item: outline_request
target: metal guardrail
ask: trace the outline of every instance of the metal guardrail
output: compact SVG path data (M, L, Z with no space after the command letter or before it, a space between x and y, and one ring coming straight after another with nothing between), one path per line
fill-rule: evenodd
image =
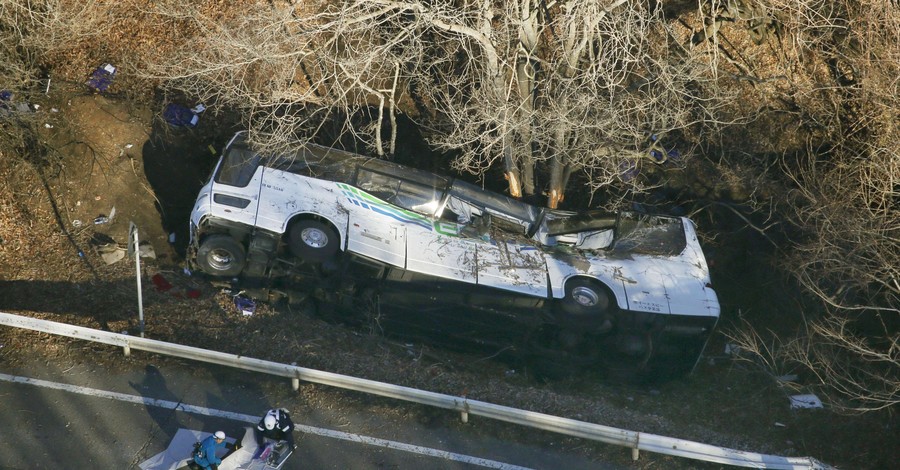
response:
M457 396L447 395L312 369L159 341L0 312L0 325L4 325L122 347L126 356L135 349L289 378L294 389L298 389L300 380L457 411L466 423L469 414L481 416L543 430L631 448L633 458L637 460L640 450L691 459L743 467L773 469L832 469L811 457L785 457L740 451L686 440L626 430L498 405Z

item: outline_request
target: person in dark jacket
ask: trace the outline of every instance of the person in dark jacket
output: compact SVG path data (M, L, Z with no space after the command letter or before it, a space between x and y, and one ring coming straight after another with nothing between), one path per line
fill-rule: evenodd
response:
M285 408L268 410L256 427L255 434L257 443L260 447L265 445L265 439L277 441L286 441L290 449L296 449L293 436L294 425L287 410Z
M204 470L218 470L218 465L222 463L222 460L216 456L216 450L220 447L226 447L226 434L222 431L218 431L202 440L199 447L199 452L195 452L192 460Z

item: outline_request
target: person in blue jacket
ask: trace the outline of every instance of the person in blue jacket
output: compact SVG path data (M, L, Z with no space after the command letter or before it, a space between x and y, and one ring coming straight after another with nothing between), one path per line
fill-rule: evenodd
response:
M218 465L222 463L222 460L216 456L216 450L220 447L226 447L226 434L222 431L218 431L203 440L200 444L199 449L193 454L193 461L204 470L218 470Z

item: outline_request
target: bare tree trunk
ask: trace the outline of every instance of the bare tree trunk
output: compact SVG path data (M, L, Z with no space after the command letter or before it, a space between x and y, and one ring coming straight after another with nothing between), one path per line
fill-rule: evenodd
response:
M534 122L534 102L537 89L537 70L534 64L534 56L538 50L542 27L539 22L541 0L519 0L518 10L518 32L520 49L516 61L516 79L519 103L518 111L524 124L520 126L521 150L521 165L523 172L523 194L532 195L536 194L534 169L536 161L532 152L539 151L533 146Z
M567 175L565 170L567 158L562 151L554 152L550 160L550 170L549 185L547 205L551 208L558 208L560 203L564 200L564 191ZM566 130L560 126L555 129L553 140L554 142L554 149L565 149Z

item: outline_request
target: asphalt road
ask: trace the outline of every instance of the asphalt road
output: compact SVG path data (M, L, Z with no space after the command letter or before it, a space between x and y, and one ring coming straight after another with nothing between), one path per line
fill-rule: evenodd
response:
M480 468L519 469L605 469L635 467L622 464L627 449L559 437L479 418L461 424L458 414L355 393L323 389L308 383L295 392L286 381L187 361L172 360L141 352L110 362L110 350L101 351L106 360L92 361L98 347L76 342L69 347L77 352L48 358L36 353L27 360L10 365L0 349L0 414L0 469L132 469L166 448L179 427L209 432L221 429L231 436L237 436L271 406L286 406L294 412L299 447L284 469L473 469ZM605 462L605 452L615 464Z

